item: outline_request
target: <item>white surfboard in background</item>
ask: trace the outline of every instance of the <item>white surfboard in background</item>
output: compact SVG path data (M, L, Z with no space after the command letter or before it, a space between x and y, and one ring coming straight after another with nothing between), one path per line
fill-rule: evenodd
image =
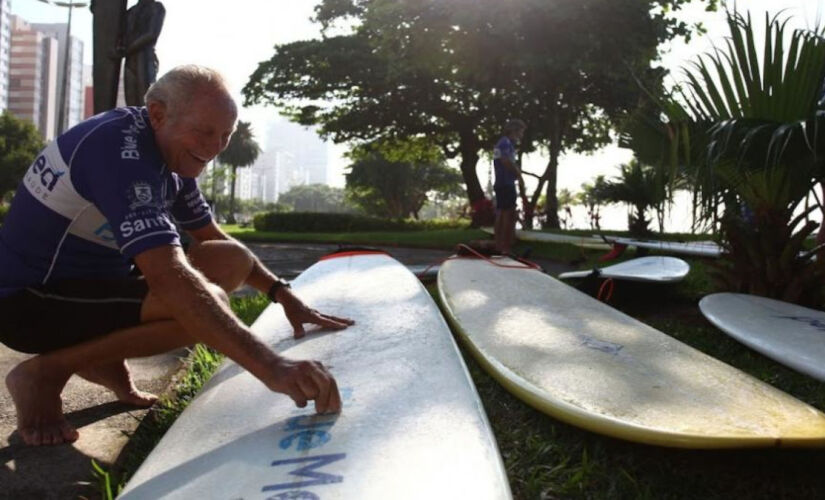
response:
M677 254L700 257L717 258L721 256L723 249L720 245L712 241L701 241L681 242L654 240L648 240L620 237L615 237L607 236L606 239L614 243L624 245L670 253Z
M721 330L745 345L793 369L825 382L825 312L773 299L745 294L719 293L706 296L699 303L699 307L707 319Z
M673 257L659 256L649 256L629 260L621 263L606 267L597 270L599 277L631 281L666 283L681 281L688 274L690 267L684 260ZM593 274L594 270L584 270L561 273L558 277L562 279L584 278Z

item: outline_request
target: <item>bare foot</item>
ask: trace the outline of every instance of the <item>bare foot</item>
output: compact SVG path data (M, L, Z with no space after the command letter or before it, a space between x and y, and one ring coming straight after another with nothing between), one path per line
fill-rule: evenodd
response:
M44 371L38 355L19 364L9 372L5 380L16 408L19 433L27 445L51 445L72 442L78 439L78 433L66 420L62 412L62 402L59 396L67 379Z
M157 396L147 392L140 391L134 386L126 360L124 360L97 366L76 373L85 379L97 384L101 385L113 391L118 399L122 402L133 405L143 407L149 407L157 401Z

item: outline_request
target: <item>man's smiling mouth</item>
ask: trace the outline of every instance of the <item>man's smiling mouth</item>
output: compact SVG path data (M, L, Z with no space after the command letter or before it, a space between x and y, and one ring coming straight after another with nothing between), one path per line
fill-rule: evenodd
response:
M210 160L202 158L199 156L195 154L190 152L189 154L195 159L199 162L205 164Z

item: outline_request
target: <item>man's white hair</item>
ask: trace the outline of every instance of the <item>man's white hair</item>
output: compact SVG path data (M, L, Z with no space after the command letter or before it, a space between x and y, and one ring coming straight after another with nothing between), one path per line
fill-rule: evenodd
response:
M166 105L167 111L171 116L175 116L181 109L186 109L193 96L202 91L218 91L224 93L230 101L234 102L229 94L225 80L219 72L210 68L193 64L188 64L175 67L166 73L150 86L144 97L144 101L147 105L152 101L160 102Z

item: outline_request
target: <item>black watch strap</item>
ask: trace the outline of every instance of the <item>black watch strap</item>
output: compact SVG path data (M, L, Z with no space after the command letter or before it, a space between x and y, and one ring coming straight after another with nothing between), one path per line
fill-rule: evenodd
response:
M292 288L289 282L280 278L277 278L268 291L267 294L268 297L272 302L277 303L276 294L278 290L285 287L288 288Z

